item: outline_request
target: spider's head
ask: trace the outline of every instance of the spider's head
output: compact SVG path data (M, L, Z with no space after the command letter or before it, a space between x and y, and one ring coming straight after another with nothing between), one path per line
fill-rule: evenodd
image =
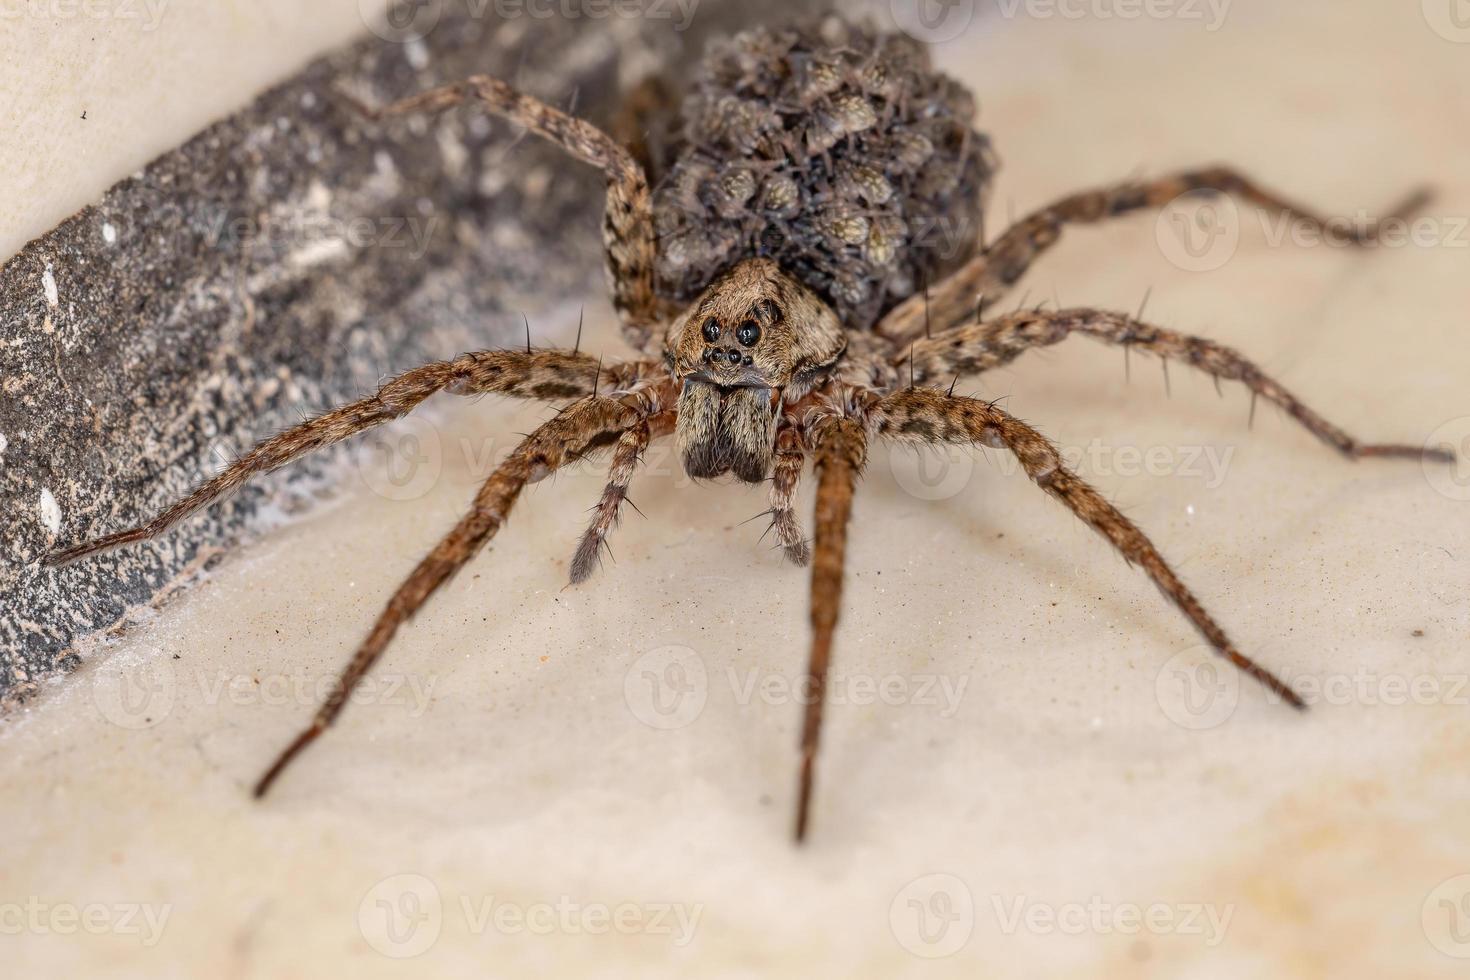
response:
M767 259L745 260L715 281L670 328L667 358L683 385L678 408L677 435L686 471L694 478L715 477L731 471L747 483L765 480L771 466L777 417L784 396L798 397L827 375L846 349L847 339L835 314L819 297Z

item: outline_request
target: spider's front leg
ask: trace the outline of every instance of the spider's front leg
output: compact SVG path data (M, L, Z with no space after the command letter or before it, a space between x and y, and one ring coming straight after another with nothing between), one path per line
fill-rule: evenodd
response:
M675 412L662 412L628 427L614 448L608 483L597 506L591 524L581 539L570 566L570 580L572 584L580 584L589 578L610 533L619 523L623 504L627 503L637 508L628 497L628 488L647 448L654 439L670 434L674 430Z
M992 304L1002 298L1040 256L1056 244L1067 225L1097 223L1141 210L1163 208L1182 195L1194 192L1231 195L1271 213L1288 216L1319 232L1341 234L1351 245L1373 244L1386 224L1414 215L1431 200L1429 191L1421 189L1412 193L1380 219L1362 226L1350 226L1345 220L1326 218L1262 187L1259 183L1228 167L1211 167L1179 173L1150 181L1129 183L1076 193L1034 213L1005 231L996 241L925 295L913 296L891 311L875 329L898 347L906 346L932 329L945 329L976 317L978 303Z
M625 339L638 351L651 354L656 344L661 308L653 287L656 247L648 177L629 151L599 128L520 92L501 80L485 76L475 76L455 84L433 89L375 110L354 102L358 109L374 118L420 112L437 112L469 102L474 103L558 145L574 157L602 170L608 182L603 228L607 272L613 303L621 318Z
M619 439L621 434L659 414L670 395L665 387L656 384L639 387L632 392L613 397L590 395L535 430L489 477L474 498L471 509L399 586L308 728L293 741L257 783L254 796L262 798L286 767L336 720L356 686L382 654L400 627L422 607L429 597L476 555L499 531L525 486L541 479L587 453Z
M595 392L598 384L628 385L651 367L647 364L631 363L604 370L597 358L566 352L504 350L469 353L450 361L436 362L413 369L383 384L375 394L306 421L254 446L214 477L147 523L45 557L45 565L59 566L112 549L156 537L198 511L229 495L255 476L269 473L307 454L338 443L354 435L406 415L433 394L445 390L464 395L496 393L514 397L561 401Z
M628 487L650 442L674 431L677 412L664 412L632 427L623 434L614 450L607 483L588 528L579 543L570 566L570 584L580 584L590 577L599 560L608 536L620 521L622 505L632 503L628 496ZM776 437L771 480L771 523L778 545L793 564L804 566L810 561L810 551L794 509L794 497L805 461L799 430L784 422Z
M1296 709L1305 709L1305 703L1286 683L1242 653L1177 576L1144 533L1079 476L1067 468L1057 448L1033 428L990 403L971 398L950 396L932 388L911 388L884 396L871 406L869 418L879 434L894 441L923 444L956 443L1006 448L1014 454L1031 480L1113 544L1129 563L1140 565L1166 597L1193 623L1215 651Z
M794 497L800 481L806 457L801 444L801 434L795 426L783 423L777 434L771 479L770 504L771 524L769 530L774 532L777 544L790 562L802 568L811 560L811 551L794 508Z
M949 377L975 374L1007 364L1029 350L1058 343L1074 334L1088 335L1109 343L1139 349L1201 370L1216 378L1241 382L1252 391L1252 415L1257 396L1279 406L1318 438L1350 459L1389 457L1454 462L1453 455L1442 450L1402 444L1364 444L1323 418L1240 353L1210 340L1148 325L1123 314L1084 308L1051 312L1025 311L984 323L958 327L912 345L896 362L901 375L913 377L917 383L934 385Z

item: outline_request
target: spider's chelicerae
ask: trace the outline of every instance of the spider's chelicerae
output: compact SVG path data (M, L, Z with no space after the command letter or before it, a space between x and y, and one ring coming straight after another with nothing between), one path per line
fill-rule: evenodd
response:
M872 441L975 445L1014 452L1028 477L1137 564L1222 656L1298 709L1304 702L1283 682L1239 651L1139 529L1070 469L1044 435L991 402L954 395L954 383L1076 334L1180 362L1250 388L1346 457L1450 458L1417 446L1365 444L1329 423L1236 351L1117 313L1085 308L983 315L1072 224L1093 223L1165 204L1188 192L1224 194L1322 226L1325 222L1229 169L1211 168L1071 195L1029 216L986 245L978 231L994 163L986 138L973 129L974 100L961 86L930 68L925 50L912 40L829 17L781 29L756 28L715 47L705 59L661 159L645 159L593 126L485 76L426 92L373 113L379 117L438 112L469 102L527 128L602 171L609 181L603 232L612 298L637 359L611 364L576 350L485 350L410 370L365 399L316 417L258 445L149 523L53 555L54 565L153 537L260 474L406 414L437 392L504 395L556 402L563 409L526 438L480 488L469 511L401 584L309 727L285 750L255 788L262 796L296 756L330 726L402 624L497 534L524 488L596 450L611 449L610 479L570 567L574 584L590 576L649 443L672 434L689 476L769 483L771 528L791 562L811 566L809 698L801 735L796 837L806 832L854 489ZM815 534L809 547L792 505L808 459L816 472ZM923 240L939 223L977 229L972 245L946 260ZM1354 240L1372 241L1377 227L1363 227ZM1394 217L1423 205L1417 194Z

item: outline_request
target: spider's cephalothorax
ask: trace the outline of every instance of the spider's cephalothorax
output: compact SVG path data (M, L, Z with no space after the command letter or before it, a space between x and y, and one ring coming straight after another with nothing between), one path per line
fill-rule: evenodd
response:
M766 259L744 260L712 285L670 328L666 358L682 386L677 405L677 439L684 466L691 478L712 478L731 472L742 481L756 483L770 475L778 417L783 401L801 398L831 370L848 345L847 336L833 311L811 291Z
M292 760L332 724L401 625L494 537L525 488L567 464L611 448L609 481L569 566L573 584L592 574L645 451L653 441L675 433L689 474L769 481L771 531L792 562L811 565L811 644L796 807L798 840L805 835L855 487L874 438L896 444L981 446L1013 453L1026 476L1140 567L1221 656L1299 709L1304 703L1287 685L1240 652L1140 529L1069 468L1044 435L991 402L952 395L955 383L1077 334L1147 352L1244 385L1348 458L1391 457L1448 461L1451 453L1419 446L1364 444L1328 422L1240 354L1218 344L1098 309L1024 310L986 319L979 297L998 301L1071 224L1087 224L1166 204L1185 192L1230 194L1323 230L1326 221L1222 167L1072 194L1020 221L927 290L915 288L942 260L913 235L916 218L977 234L958 254L976 252L981 191L992 167L985 141L969 128L973 102L957 85L933 73L912 41L829 19L812 26L747 32L711 55L684 116L686 143L655 207L645 172L627 148L593 126L485 76L426 92L373 114L379 118L475 103L559 144L608 177L604 232L612 300L637 359L609 364L576 350L491 350L424 365L391 380L369 397L317 417L259 444L152 521L49 556L51 566L155 536L259 474L406 414L436 392L494 393L562 404L487 478L464 517L417 566L383 611L311 725L279 756L255 788L262 796ZM795 493L808 459L817 473L814 542L809 548L794 510ZM1383 219L1398 220L1424 203L1417 195ZM1375 224L1356 231L1358 243L1375 240Z

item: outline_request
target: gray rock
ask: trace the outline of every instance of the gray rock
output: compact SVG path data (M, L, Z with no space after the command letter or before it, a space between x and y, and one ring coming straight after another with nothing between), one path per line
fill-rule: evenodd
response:
M332 457L289 467L155 541L54 571L38 561L51 549L122 528L152 515L212 471L220 459L289 424L369 390L386 374L467 349L520 341L522 317L600 287L601 177L543 143L473 111L379 126L361 119L337 92L376 104L477 72L495 74L604 124L613 116L622 81L649 68L678 75L709 38L774 10L813 9L818 3L705 1L686 32L658 19L496 19L494 4L455 5L425 39L410 46L373 37L323 59L143 169L0 268L0 702L26 695L47 675L78 665L87 638L126 622L130 610L157 604L233 542L259 528L265 503L310 497L308 479Z

